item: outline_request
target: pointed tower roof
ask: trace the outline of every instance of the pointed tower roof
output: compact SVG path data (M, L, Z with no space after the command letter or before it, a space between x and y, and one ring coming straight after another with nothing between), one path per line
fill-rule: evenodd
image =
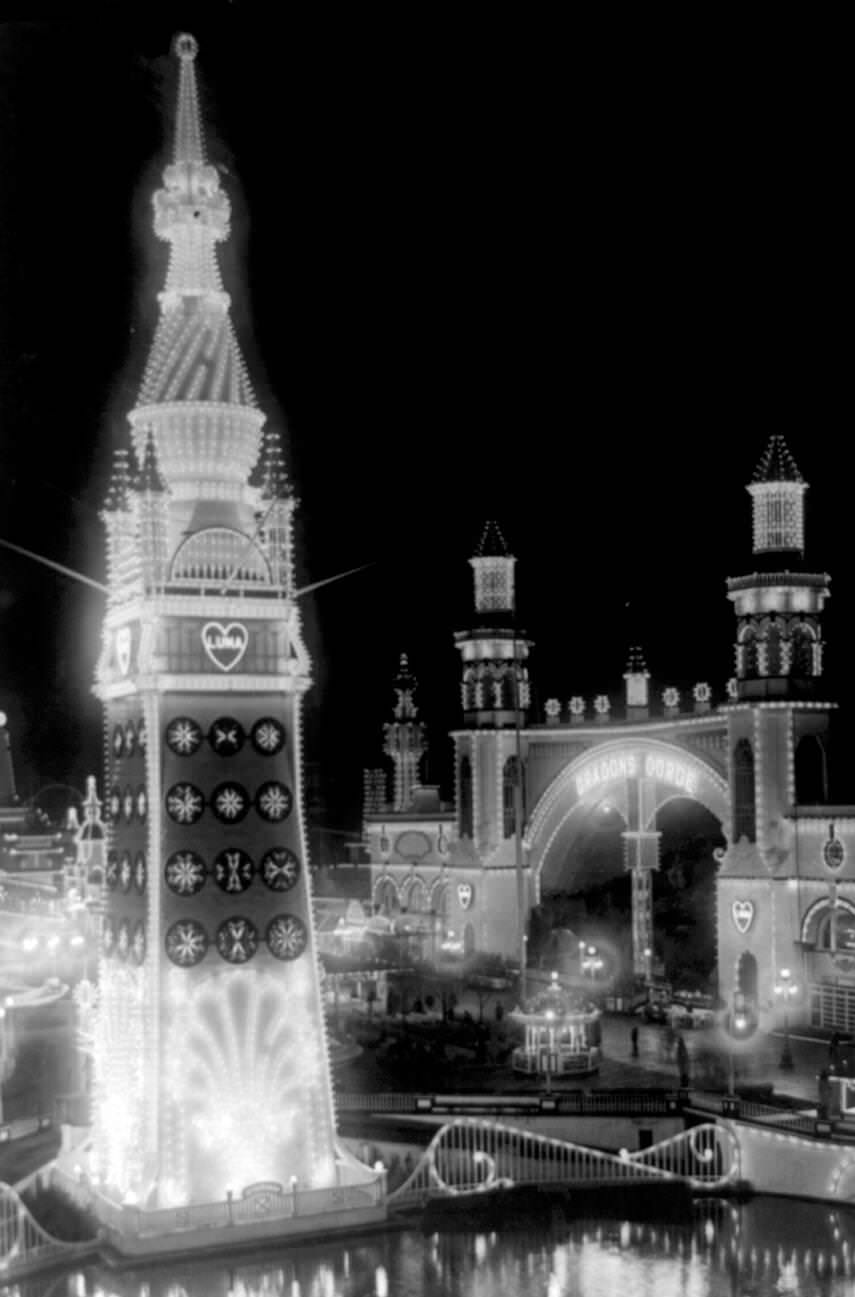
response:
M772 434L765 451L752 476L752 483L787 482L803 482L804 480L781 434Z
M145 446L142 465L137 484L139 490L149 493L164 493L167 488L159 469L156 448L152 432L149 430Z
M483 558L490 557L511 557L504 537L497 522L489 519L485 524L474 556Z
M231 322L229 294L224 291L215 246L228 238L230 230L230 201L220 185L218 170L206 161L195 68L198 45L193 37L183 33L173 47L180 63L172 162L163 170L163 186L153 195L155 234L171 245L165 288L159 295L161 311L135 409L130 416L138 456L142 459L149 428L153 429L159 465L167 484L215 479L244 485L257 458L263 420Z
M269 427L265 432L259 461L256 472L256 480L260 484L262 498L266 500L284 499L292 494L289 480L285 466L284 456L280 434Z

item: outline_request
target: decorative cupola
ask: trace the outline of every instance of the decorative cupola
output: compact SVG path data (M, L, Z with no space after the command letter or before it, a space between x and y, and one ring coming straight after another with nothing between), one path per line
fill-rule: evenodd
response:
M817 697L822 669L821 613L828 594L829 575L802 571L805 544L804 521L804 496L807 486L781 434L773 434L747 488L753 500L753 550L757 569L750 575L728 579L727 588L737 616L736 669L737 699L805 699Z
M774 556L777 565L785 555L792 561L796 558L801 559L804 553L804 496L807 486L781 434L773 434L747 488L752 498L753 520L753 551L756 556Z
M515 557L510 554L501 530L495 521L487 521L475 553L469 560L474 575L474 629L455 633L455 642L462 658L461 698L466 726L502 727L522 723L530 703L530 689L526 664L531 644L516 624L516 605L514 579Z
M649 684L650 674L647 668L642 648L634 644L629 650L626 672L624 671L626 714L628 720L643 720L649 717Z
M138 523L136 505L136 494L133 488L133 472L127 448L117 448L114 452L113 467L101 515L105 524L107 544L107 569L110 603L114 605L128 600L140 591L141 568L137 540Z

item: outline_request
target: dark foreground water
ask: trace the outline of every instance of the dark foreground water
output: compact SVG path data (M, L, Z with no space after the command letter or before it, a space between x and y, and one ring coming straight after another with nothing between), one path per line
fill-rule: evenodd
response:
M711 1200L698 1203L678 1222L568 1219L563 1211L549 1207L537 1223L508 1219L487 1230L466 1227L465 1216L427 1232L418 1227L320 1247L304 1247L242 1257L115 1270L94 1263L73 1272L0 1287L1 1297L724 1297L820 1297L852 1297L855 1292L855 1212L778 1199L757 1199L741 1205Z

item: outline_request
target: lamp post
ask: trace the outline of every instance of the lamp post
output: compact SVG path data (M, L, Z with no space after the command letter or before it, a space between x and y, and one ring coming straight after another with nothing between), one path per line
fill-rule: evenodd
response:
M643 949L643 955L645 963L645 980L647 985L649 985L651 981L651 971L652 949L648 946Z
M595 983L597 975L603 968L603 960L598 955L596 946L587 946L584 957L582 961L582 972L590 974L591 981Z
M792 972L787 968L781 968L779 972L779 978L774 987L775 996L783 1003L783 1044L779 1067L785 1070L792 1070L794 1065L790 1046L789 1023L789 1004L798 995L799 989L798 985L792 981Z

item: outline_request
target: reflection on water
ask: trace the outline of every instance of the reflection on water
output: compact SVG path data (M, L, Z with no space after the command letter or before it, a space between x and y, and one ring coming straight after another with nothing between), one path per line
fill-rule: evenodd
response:
M294 1248L233 1260L198 1260L115 1271L104 1265L91 1265L69 1274L0 1287L0 1297L518 1297L780 1297L851 1297L855 1290L855 1212L779 1199L757 1199L741 1205L719 1200L699 1201L687 1221L666 1223L565 1219L563 1212L548 1208L537 1228L509 1220L486 1232L467 1231L462 1215L453 1230L423 1234L419 1229L393 1230L346 1244Z

